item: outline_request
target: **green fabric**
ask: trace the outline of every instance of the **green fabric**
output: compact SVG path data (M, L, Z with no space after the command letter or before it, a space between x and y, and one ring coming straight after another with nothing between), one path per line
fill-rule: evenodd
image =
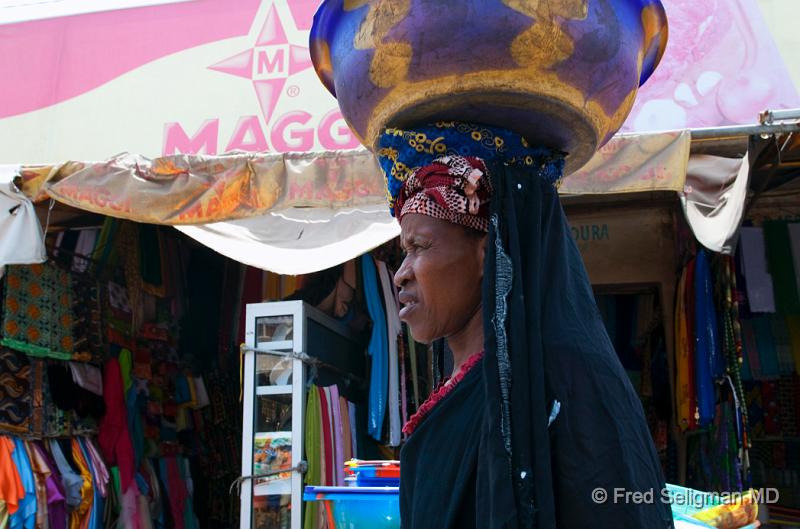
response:
M304 443L308 467L305 477L305 485L317 485L321 484L320 467L320 451L322 444L320 427L321 423L321 403L317 386L312 385L307 395L306 414L305 420L306 430ZM304 529L316 529L318 516L318 502L307 502L305 506Z
M9 518L5 502L0 499L0 529L6 529L9 521Z
M787 222L773 221L764 223L764 231L769 271L772 277L777 311L784 314L800 314L800 296L798 296L797 282L794 268Z
M9 266L5 278L5 295L3 301L3 309L2 344L8 347L34 356L47 357L64 360L72 357L74 344L73 331L73 298L71 278L69 274L51 263L26 266Z
M64 352L51 350L46 347L39 346L30 344L26 342L9 338L0 338L0 344L7 347L18 351L23 352L32 357L51 358L59 360L70 360L73 354Z
M119 354L119 358L118 359L124 387L124 393L127 394L133 383L131 375L132 367L132 354L130 350L126 349L122 349Z
M117 515L121 511L122 495L121 484L121 480L118 466L115 466L110 469L111 476L112 486L114 490L115 497L119 499L119 502L115 506L114 510Z

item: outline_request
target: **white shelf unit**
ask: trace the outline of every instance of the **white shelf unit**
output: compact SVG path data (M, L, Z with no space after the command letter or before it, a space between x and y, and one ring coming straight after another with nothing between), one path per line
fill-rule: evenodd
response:
M297 468L304 460L304 438L305 396L309 369L302 360L286 353L304 353L315 358L327 347L336 348L334 342L356 344L356 340L343 324L301 301L286 301L247 305L245 344L247 348L244 354L243 407L242 476L256 476L265 472L262 466L256 467L256 436L263 440L279 431L282 444L288 435L291 440L291 468ZM303 500L303 473L292 471L289 478L268 480L248 479L242 485L240 497L240 529L302 529ZM276 421L272 428L260 426L260 405L270 399L274 407L287 406L292 420ZM278 521L268 516L259 517L257 509L259 502L267 501L267 496L282 506L288 500L290 516L290 526L285 518Z

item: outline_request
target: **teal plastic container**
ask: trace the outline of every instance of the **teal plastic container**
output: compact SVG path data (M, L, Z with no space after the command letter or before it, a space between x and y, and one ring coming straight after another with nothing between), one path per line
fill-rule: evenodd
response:
M399 487L323 487L309 486L305 488L304 501L318 501L324 504L330 529L400 529L399 492Z

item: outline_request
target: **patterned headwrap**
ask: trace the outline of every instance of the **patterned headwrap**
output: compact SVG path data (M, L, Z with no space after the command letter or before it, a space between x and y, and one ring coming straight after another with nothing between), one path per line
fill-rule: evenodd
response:
M435 159L432 163L413 172L403 185L395 201L393 214L400 222L407 213L418 213L468 227L479 231L488 232L489 222L489 204L491 197L491 185L484 162L477 157L447 156Z
M488 231L488 203L492 191L487 172L487 163L494 162L531 168L539 178L556 185L563 171L564 153L533 147L520 135L502 128L457 122L439 122L435 124L407 130L387 128L380 140L377 153L386 181L390 210L397 219L408 213L421 213L483 231Z

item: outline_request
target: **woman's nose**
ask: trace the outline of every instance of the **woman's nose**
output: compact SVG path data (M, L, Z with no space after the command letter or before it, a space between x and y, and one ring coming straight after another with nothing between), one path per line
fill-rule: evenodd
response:
M397 288L401 288L406 282L410 280L412 276L411 269L408 256L406 256L403 261L400 267L397 271L394 276L394 282Z

